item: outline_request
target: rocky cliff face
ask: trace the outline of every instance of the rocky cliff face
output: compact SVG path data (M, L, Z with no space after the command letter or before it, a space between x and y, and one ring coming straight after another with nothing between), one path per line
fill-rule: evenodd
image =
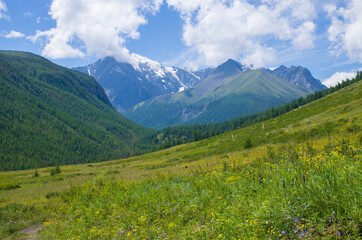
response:
M271 71L270 71L272 74L295 84L316 92L327 88L327 87L322 84L320 80L314 78L308 69L304 68L300 66L292 66L288 68L283 65L278 68Z

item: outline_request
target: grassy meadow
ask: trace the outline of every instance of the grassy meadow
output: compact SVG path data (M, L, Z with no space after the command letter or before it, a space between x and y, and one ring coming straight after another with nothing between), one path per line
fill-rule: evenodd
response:
M60 173L56 173L55 168L49 168L0 173L0 238L27 239L28 235L20 231L26 227L42 224L41 230L35 235L34 239L192 239L361 239L361 201L362 83L358 82L348 87L279 117L217 136L198 142L182 145L161 151L126 159L100 163L60 166Z

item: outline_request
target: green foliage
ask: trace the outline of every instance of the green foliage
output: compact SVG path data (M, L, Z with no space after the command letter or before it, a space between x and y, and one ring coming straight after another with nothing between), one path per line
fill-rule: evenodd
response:
M61 172L59 165L58 164L55 168L51 168L50 175L53 176L57 174L60 174Z
M252 147L252 142L250 137L248 137L245 139L244 146L243 144L244 149L248 149Z
M15 183L13 184L4 184L0 185L0 191L3 190L11 190L21 188L20 184Z
M39 177L39 174L37 169L35 169L34 173L34 177Z
M233 164L227 159L221 166L210 172L201 171L187 176L160 176L134 181L105 181L100 179L80 187L75 187L63 195L68 206L47 221L41 234L43 238L70 239L74 238L89 239L110 239L119 238L152 239L160 237L171 239L228 239L232 238L251 239L295 239L301 237L308 239L333 238L358 239L360 211L359 204L361 175L355 170L360 169L361 146L353 140L336 143L327 149L323 146L303 145L300 149L293 146L273 150L278 153L272 158L265 157L246 164L239 161L235 169L228 168Z

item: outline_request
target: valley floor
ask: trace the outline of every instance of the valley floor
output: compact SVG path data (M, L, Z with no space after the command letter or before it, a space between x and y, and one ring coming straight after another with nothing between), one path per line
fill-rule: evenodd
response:
M157 239L357 239L361 237L361 176L362 109L361 84L357 83L340 91L279 117L202 141L178 146L168 149L132 158L108 162L66 166L60 166L60 173L53 168L0 173L0 238L27 239L27 235L21 232L24 228L40 224L44 225L34 237L38 239Z

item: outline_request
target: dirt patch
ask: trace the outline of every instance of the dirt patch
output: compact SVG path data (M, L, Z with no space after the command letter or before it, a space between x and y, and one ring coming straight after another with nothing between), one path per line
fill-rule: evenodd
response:
M42 223L41 225L37 225L31 226L22 230L21 233L27 234L30 235L35 235L42 227Z
M21 239L34 240L38 231L42 228L43 225L41 224L37 224L39 225L34 225L24 229L20 231L16 234L10 236L2 240L5 240L16 239L18 235L20 237L21 235Z

